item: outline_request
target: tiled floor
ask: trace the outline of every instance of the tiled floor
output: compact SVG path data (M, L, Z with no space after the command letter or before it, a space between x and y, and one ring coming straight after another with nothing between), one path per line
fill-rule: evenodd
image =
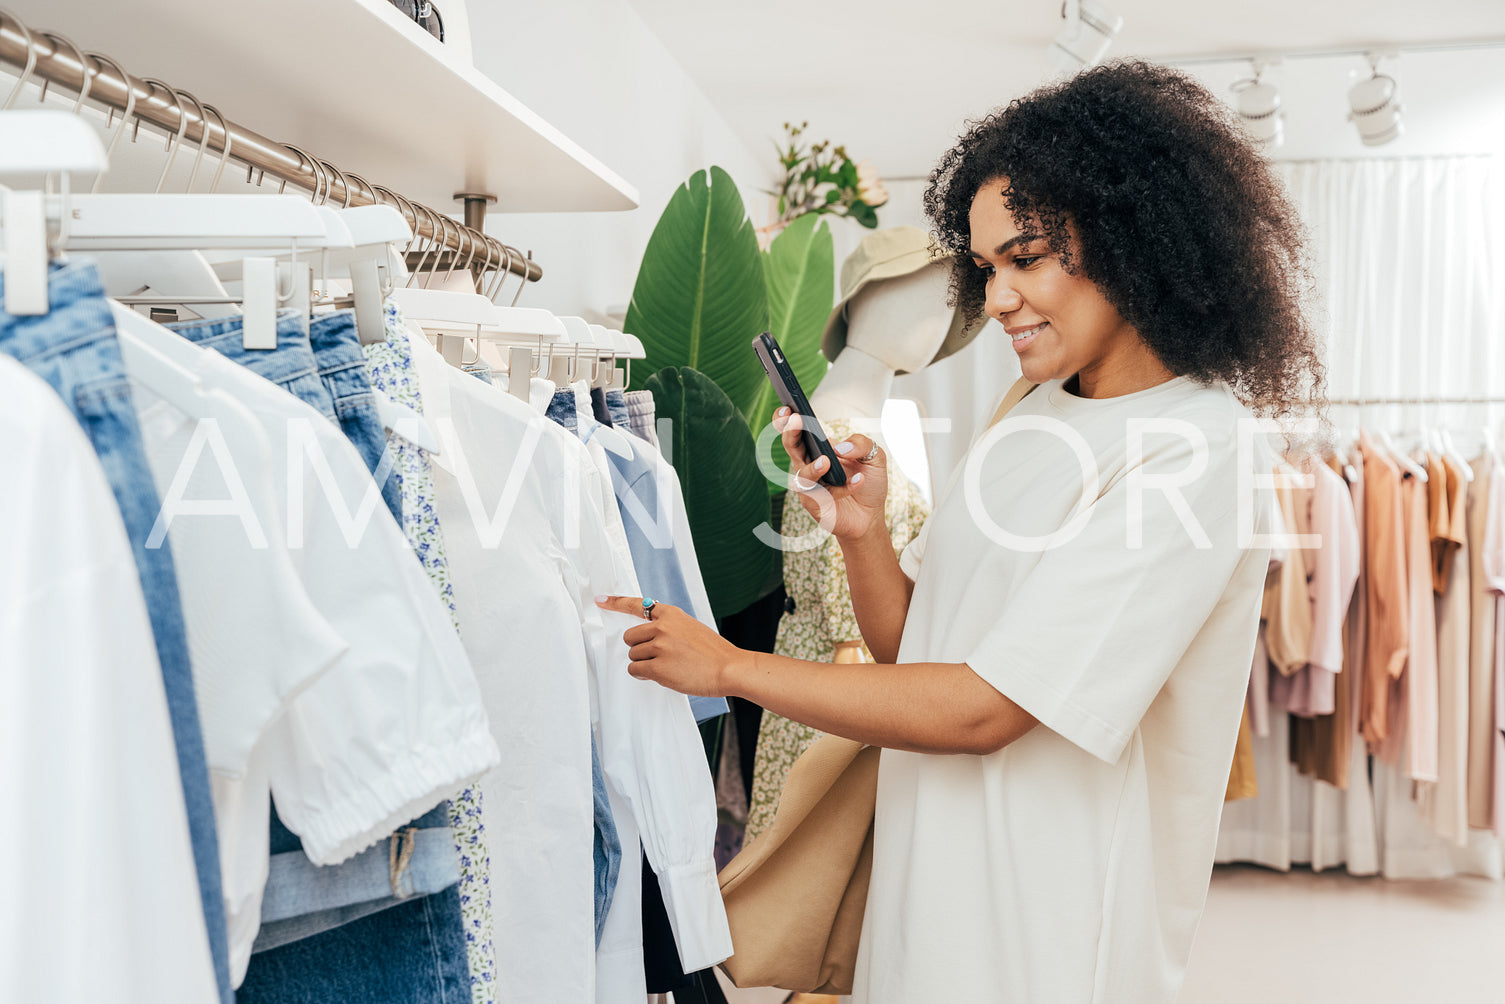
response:
M1253 867L1217 868L1180 1004L1498 1004L1505 1001L1505 883L1463 878L1440 882L1398 882L1354 878L1340 872L1283 874ZM786 994L775 990L732 991L727 995L731 1004L779 1004Z

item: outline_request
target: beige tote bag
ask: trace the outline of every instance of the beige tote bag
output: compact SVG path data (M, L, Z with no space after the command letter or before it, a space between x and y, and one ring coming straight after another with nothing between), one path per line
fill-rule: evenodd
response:
M847 994L852 991L857 952L872 866L874 814L880 749L833 735L821 735L797 761L784 784L773 824L759 838L744 848L720 873L719 879L736 953L721 966L737 987L771 986L801 992ZM989 424L995 424L1036 385L1022 378L1012 386Z

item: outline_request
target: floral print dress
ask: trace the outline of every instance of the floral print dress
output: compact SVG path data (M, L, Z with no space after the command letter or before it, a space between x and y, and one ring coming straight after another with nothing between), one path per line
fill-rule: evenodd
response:
M461 914L464 925L473 1004L496 1004L496 972L488 854L479 788L469 788L449 800L449 819L459 861ZM394 455L394 472L401 494L403 531L459 630L443 536L434 505L435 491L427 457L422 448L394 435L389 439ZM401 310L394 301L387 301L385 317L385 342L363 346L372 384L393 401L422 414L422 404Z
M861 640L840 547L836 539L822 530L797 499L790 497L785 504L782 533L795 538L814 533L823 538L819 546L803 551L788 550L784 556L784 581L789 599L778 630L774 654L810 661L832 663L838 643ZM745 837L750 843L772 823L784 783L794 762L822 733L765 710L756 747L753 787ZM931 508L917 487L891 461L885 517L896 552L901 550L917 535ZM853 431L848 421L823 422L832 440L846 439ZM864 658L872 659L863 645Z

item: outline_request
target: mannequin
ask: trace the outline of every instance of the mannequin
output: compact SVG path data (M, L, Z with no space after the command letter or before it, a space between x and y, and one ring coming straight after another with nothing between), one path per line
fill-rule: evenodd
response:
M811 406L833 441L860 431L881 443L880 418L897 373L918 371L931 363L953 326L954 315L947 303L947 268L929 261L922 243L912 271L891 277L860 282L832 315L845 318L845 343L811 398ZM841 547L828 534L818 548L784 553L785 581L790 597L780 628L774 652L828 663L869 661L851 610ZM759 737L746 839L753 839L771 824L787 770L819 733L766 712ZM886 519L896 549L901 549L919 532L930 506L890 457ZM816 524L803 507L794 502L785 506L782 533L795 539L817 532Z
M948 276L945 267L935 263L910 274L874 283L860 290L847 304L848 327L846 347L839 353L809 401L820 419L877 420L891 393L895 374L920 371L932 361L946 336L953 315L946 303Z

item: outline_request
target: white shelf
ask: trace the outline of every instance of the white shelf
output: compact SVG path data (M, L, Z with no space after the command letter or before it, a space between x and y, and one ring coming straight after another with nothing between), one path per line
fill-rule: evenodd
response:
M231 120L275 140L300 146L342 168L442 211L459 211L452 194L462 191L494 193L502 212L618 211L636 207L638 194L628 183L474 68L452 62L452 53L384 0L4 0L4 6L34 30L60 32L84 49L115 58L130 74L158 78L215 106Z

